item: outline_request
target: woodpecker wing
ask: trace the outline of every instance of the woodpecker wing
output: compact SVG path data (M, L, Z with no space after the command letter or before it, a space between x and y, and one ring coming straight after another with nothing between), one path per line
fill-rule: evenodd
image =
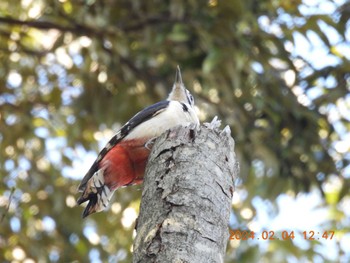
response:
M161 101L145 108L134 116L114 135L103 149L102 149L97 158L87 173L82 180L78 188L79 191L83 193L86 188L86 185L90 178L98 171L99 167L99 163L104 157L108 152L112 148L121 141L136 127L142 123L159 114L165 110L169 106L170 101ZM77 201L81 204L82 202Z
M102 150L93 164L83 179L79 187L79 191L83 192L77 202L79 204L89 201L83 213L83 218L95 212L101 211L107 207L115 190L121 187L142 182L145 168L150 151L147 146L147 142L157 137L170 128L180 125L186 125L192 123L199 125L199 120L194 108L194 101L193 97L182 82L180 68L178 67L174 85L166 101L162 101L148 107L138 113L132 118L116 133Z

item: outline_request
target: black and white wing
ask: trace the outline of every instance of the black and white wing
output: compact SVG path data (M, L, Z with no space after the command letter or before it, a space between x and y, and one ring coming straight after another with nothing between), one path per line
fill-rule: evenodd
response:
M128 121L110 140L106 145L100 152L97 158L87 173L82 180L78 188L79 191L82 192L86 189L86 184L98 169L99 163L104 157L108 152L112 148L130 134L130 132L142 123L143 123L164 111L169 105L170 101L162 101L147 107L139 112Z

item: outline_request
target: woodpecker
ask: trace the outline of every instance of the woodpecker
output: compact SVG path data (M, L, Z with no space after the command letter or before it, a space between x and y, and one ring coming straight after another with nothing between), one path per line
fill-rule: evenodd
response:
M113 136L107 144L100 152L97 158L80 183L78 190L83 193L77 201L79 205L88 201L88 203L83 213L83 218L93 213L102 211L107 207L115 190L122 187L142 183L145 169L151 148L149 143L167 130L173 127L180 125L185 126L192 123L199 125L199 121L194 108L194 99L190 92L186 89L182 81L181 73L179 67L177 67L175 79L172 89L167 99L147 107L134 116Z

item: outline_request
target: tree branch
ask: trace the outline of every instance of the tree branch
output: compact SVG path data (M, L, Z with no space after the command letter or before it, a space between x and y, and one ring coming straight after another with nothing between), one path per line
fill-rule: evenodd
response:
M98 29L89 27L88 26L75 23L74 26L65 26L48 21L28 20L27 21L15 19L8 17L0 17L0 23L12 25L23 26L33 27L34 28L46 30L55 29L64 32L71 32L77 35L93 35L102 36L106 34L115 34L114 32L110 31L99 31Z
M45 30L55 29L64 32L71 32L77 35L99 36L112 35L116 35L116 30L109 30L105 28L102 29L90 27L86 25L81 24L61 14L63 18L67 20L74 25L65 26L48 21L28 20L22 20L16 19L9 17L0 17L0 23L12 25L33 27L34 28ZM118 27L120 31L127 32L143 30L142 29L147 26L152 25L159 23L188 23L187 19L178 19L172 18L167 15L162 16L148 17L138 22L131 25L119 26Z

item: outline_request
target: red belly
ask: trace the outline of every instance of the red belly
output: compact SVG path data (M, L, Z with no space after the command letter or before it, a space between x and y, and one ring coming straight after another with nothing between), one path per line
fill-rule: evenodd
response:
M104 176L105 184L112 190L116 189L120 187L132 184L138 184L142 182L148 157L150 152L144 145L147 140L130 140L128 141L123 141L119 143L110 150L101 161L99 167L105 169Z

